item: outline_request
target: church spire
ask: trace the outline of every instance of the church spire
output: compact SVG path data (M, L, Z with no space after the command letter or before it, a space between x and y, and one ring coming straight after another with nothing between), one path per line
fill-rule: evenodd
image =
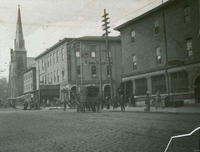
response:
M25 51L25 46L23 36L23 32L21 19L20 6L19 4L18 7L18 13L17 20L16 31L15 46L14 44L15 48L15 51Z

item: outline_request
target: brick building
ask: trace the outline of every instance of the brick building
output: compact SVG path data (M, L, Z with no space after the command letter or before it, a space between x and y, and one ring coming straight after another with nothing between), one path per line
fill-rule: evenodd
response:
M110 86L107 56L106 57L105 41L103 37L97 36L86 36L88 37L74 38L75 39L66 38L60 41L50 48L38 56L36 57L37 67L37 78L38 76L37 84L39 90L39 86L46 86L59 85L60 91L60 99L66 97L66 93L70 98L70 92L77 91L81 85L94 88L91 90L99 90L101 84L103 92L109 93ZM121 80L121 46L119 37L110 37L109 39L110 49L112 61L113 80L115 88L119 87ZM103 94L108 95L110 94Z
M122 52L123 70L123 79L124 87L127 96L133 93L139 99L145 96L147 90L154 94L159 90L163 95L170 94L171 100L188 100L191 104L196 98L196 103L200 101L200 39L199 35L200 21L200 0L170 0L159 6L115 28L121 33Z
M40 99L43 100L41 99L47 100L47 99L51 100L54 98L59 98L60 90L60 83L66 79L67 79L66 68L67 64L66 66L67 56L66 58L67 47L66 47L68 42L72 40L72 39L64 38L66 39L61 40L54 45L43 52L35 58L36 64L36 74L37 72L36 79L37 89L39 92Z
M29 69L24 73L24 94L31 94L33 98L33 96L36 94L36 67L33 67Z

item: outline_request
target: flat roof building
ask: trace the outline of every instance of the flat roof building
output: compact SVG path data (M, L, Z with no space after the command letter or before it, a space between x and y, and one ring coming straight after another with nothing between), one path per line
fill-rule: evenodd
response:
M189 101L189 103L200 103L200 40L199 36L200 24L200 0L169 0L163 4L115 28L117 30L121 32L122 54L123 80L126 96L133 94L139 99L144 97L147 91L150 91L154 96L158 90L162 95L170 95L172 101L180 100Z

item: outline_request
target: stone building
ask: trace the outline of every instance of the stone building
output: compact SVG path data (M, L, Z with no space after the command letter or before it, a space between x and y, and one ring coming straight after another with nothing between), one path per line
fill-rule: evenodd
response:
M40 86L52 86L59 85L60 93L60 99L66 97L66 93L70 97L71 92L79 89L81 85L87 87L91 87L95 90L99 90L101 84L102 88L102 91L109 92L110 88L110 74L108 70L108 63L105 46L105 41L103 37L97 36L85 36L87 37L73 38L75 39L67 38L61 40L53 46L42 53L36 57L37 67L37 84L39 90ZM116 88L120 85L121 79L121 48L120 37L110 37L109 40L110 56L111 54L112 61L113 81L115 85L114 87ZM50 98L50 95L45 96Z
M200 34L200 0L170 0L159 6L115 28L117 30L121 33L122 52L123 72L123 82L126 95L134 94L138 100L145 96L148 89L153 95L158 91L163 95L170 95L170 99L174 101L179 100L183 100L190 103L200 103Z
M12 48L10 51L11 59L9 67L9 97L12 98L19 97L17 96L23 95L24 91L23 90L24 86L23 81L23 75L26 70L27 62L27 53L25 47L25 42L23 36L22 24L21 20L20 7L18 7L18 13L16 31L16 37L14 43L14 51Z

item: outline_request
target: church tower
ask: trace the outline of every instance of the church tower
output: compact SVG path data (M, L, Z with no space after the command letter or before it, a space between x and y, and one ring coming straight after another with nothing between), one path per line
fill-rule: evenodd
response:
M9 90L10 98L13 98L23 95L23 89L24 85L23 74L26 70L27 66L27 53L25 47L25 42L23 36L23 32L21 19L20 6L18 6L17 24L16 27L16 36L14 42L14 51L12 48L10 51L11 61L10 59L9 74Z

